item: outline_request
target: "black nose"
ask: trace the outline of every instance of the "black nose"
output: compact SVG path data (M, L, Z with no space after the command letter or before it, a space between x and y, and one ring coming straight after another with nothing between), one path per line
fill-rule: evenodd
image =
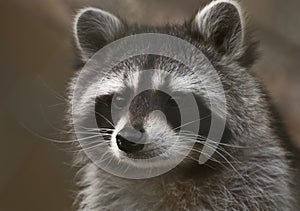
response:
M142 142L144 137L144 133L137 130L133 128L127 127L125 128L124 128L117 134L116 138L119 149L127 153L132 153L137 152L143 149L144 145Z

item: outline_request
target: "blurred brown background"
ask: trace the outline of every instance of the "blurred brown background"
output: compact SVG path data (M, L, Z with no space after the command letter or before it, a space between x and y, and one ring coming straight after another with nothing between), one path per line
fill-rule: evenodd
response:
M72 31L71 24L76 10L85 6L97 6L125 17L131 22L155 24L163 24L167 22L182 22L183 18L189 18L199 7L210 0L197 0L95 0L91 1L75 0L11 0L0 2L0 112L0 211L36 211L43 210L47 211L72 210L71 206L74 193L73 181L74 175L69 156L66 152L71 149L64 144L56 144L44 138L62 140L67 140L63 135L63 123L65 104L65 89L70 76L74 71L72 67L72 50L71 45ZM265 82L286 122L296 144L300 145L300 12L300 0L244 0L243 4L252 17L258 29L263 55L261 59L255 67L255 71Z

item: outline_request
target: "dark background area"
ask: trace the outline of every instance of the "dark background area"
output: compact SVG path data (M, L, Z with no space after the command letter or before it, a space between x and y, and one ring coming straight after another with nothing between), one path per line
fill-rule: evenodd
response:
M48 211L71 210L73 192L74 170L71 166L70 156L67 152L71 150L70 146L61 143L57 144L47 139L53 139L63 141L69 139L64 135L64 114L66 106L66 88L70 77L75 71L72 66L73 51L71 43L72 35L72 23L76 10L85 6L96 6L118 14L129 21L157 25L168 23L179 23L191 17L199 7L205 4L209 0L166 0L162 1L154 0L95 0L91 1L75 0L11 0L0 2L0 145L0 211L36 211L43 210ZM300 146L300 15L300 0L243 0L244 9L250 14L258 30L258 36L261 41L262 57L253 69L264 82L271 93L278 108L286 123L295 144Z

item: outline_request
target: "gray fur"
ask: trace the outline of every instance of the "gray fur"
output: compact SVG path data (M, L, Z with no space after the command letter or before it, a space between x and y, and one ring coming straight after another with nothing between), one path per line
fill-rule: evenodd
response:
M163 28L132 26L127 29L115 27L124 23L120 20L112 22L100 16L101 12L93 18L98 26L101 45L105 45L103 37L106 43L123 36L144 32L157 32L169 34L186 40L193 44L203 51L217 70L225 90L227 102L227 119L232 135L227 144L231 146L218 150L223 156L216 154L214 158L218 161L217 169L201 170L192 175L184 163L172 171L159 177L142 180L132 180L120 178L109 174L99 168L89 160L82 151L76 155L76 164L80 166L78 184L81 188L78 194L76 205L78 210L87 210L91 211L102 210L296 210L291 186L293 179L293 173L287 158L288 152L281 146L283 141L274 127L275 120L269 108L270 104L268 98L259 81L248 69L253 63L255 53L253 47L255 43L250 40L247 34L243 35L246 30L238 4L231 1L214 1L215 7L219 2L222 8L206 10L207 14L200 14L188 24L181 26L167 26ZM130 71L138 70L143 68L144 58L140 58L120 64L121 71L116 71L104 78L97 78L97 71L93 72L95 80L81 86L82 98L74 100L72 105L75 109L75 115L71 121L81 121L89 104L88 91L98 84L106 84L105 90L110 91L113 83L124 83L122 70L131 67ZM232 25L229 29L231 34L218 45L212 37L219 29L222 17L228 18L228 14L215 14L210 13L232 5L238 10L239 18L230 18ZM205 79L207 84L213 89L215 83L209 72L204 70L206 66L201 66L202 71L198 71L185 75L185 81L189 81L195 85L193 93L200 94L201 86L197 85L197 80ZM79 34L76 38L85 58L91 56L95 48L90 46L92 42L84 38L86 31ZM168 60L159 58L154 66L166 69L174 68ZM77 76L75 76L69 92L72 93ZM188 167L198 168L198 165L187 163ZM78 16L75 25L80 21L81 16ZM90 20L86 19L81 24L86 24ZM175 67L175 71L180 70L179 66ZM215 19L210 23L210 18ZM106 39L108 35L111 39ZM116 17L112 15L108 17Z

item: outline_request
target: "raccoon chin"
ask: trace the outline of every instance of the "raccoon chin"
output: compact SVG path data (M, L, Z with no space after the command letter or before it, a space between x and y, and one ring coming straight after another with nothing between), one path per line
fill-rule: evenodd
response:
M169 159L155 158L154 160L144 159L133 159L126 156L123 156L120 158L122 162L126 162L125 163L137 168L145 169L158 168L162 168L174 165L175 164L177 164L173 161L175 160Z

